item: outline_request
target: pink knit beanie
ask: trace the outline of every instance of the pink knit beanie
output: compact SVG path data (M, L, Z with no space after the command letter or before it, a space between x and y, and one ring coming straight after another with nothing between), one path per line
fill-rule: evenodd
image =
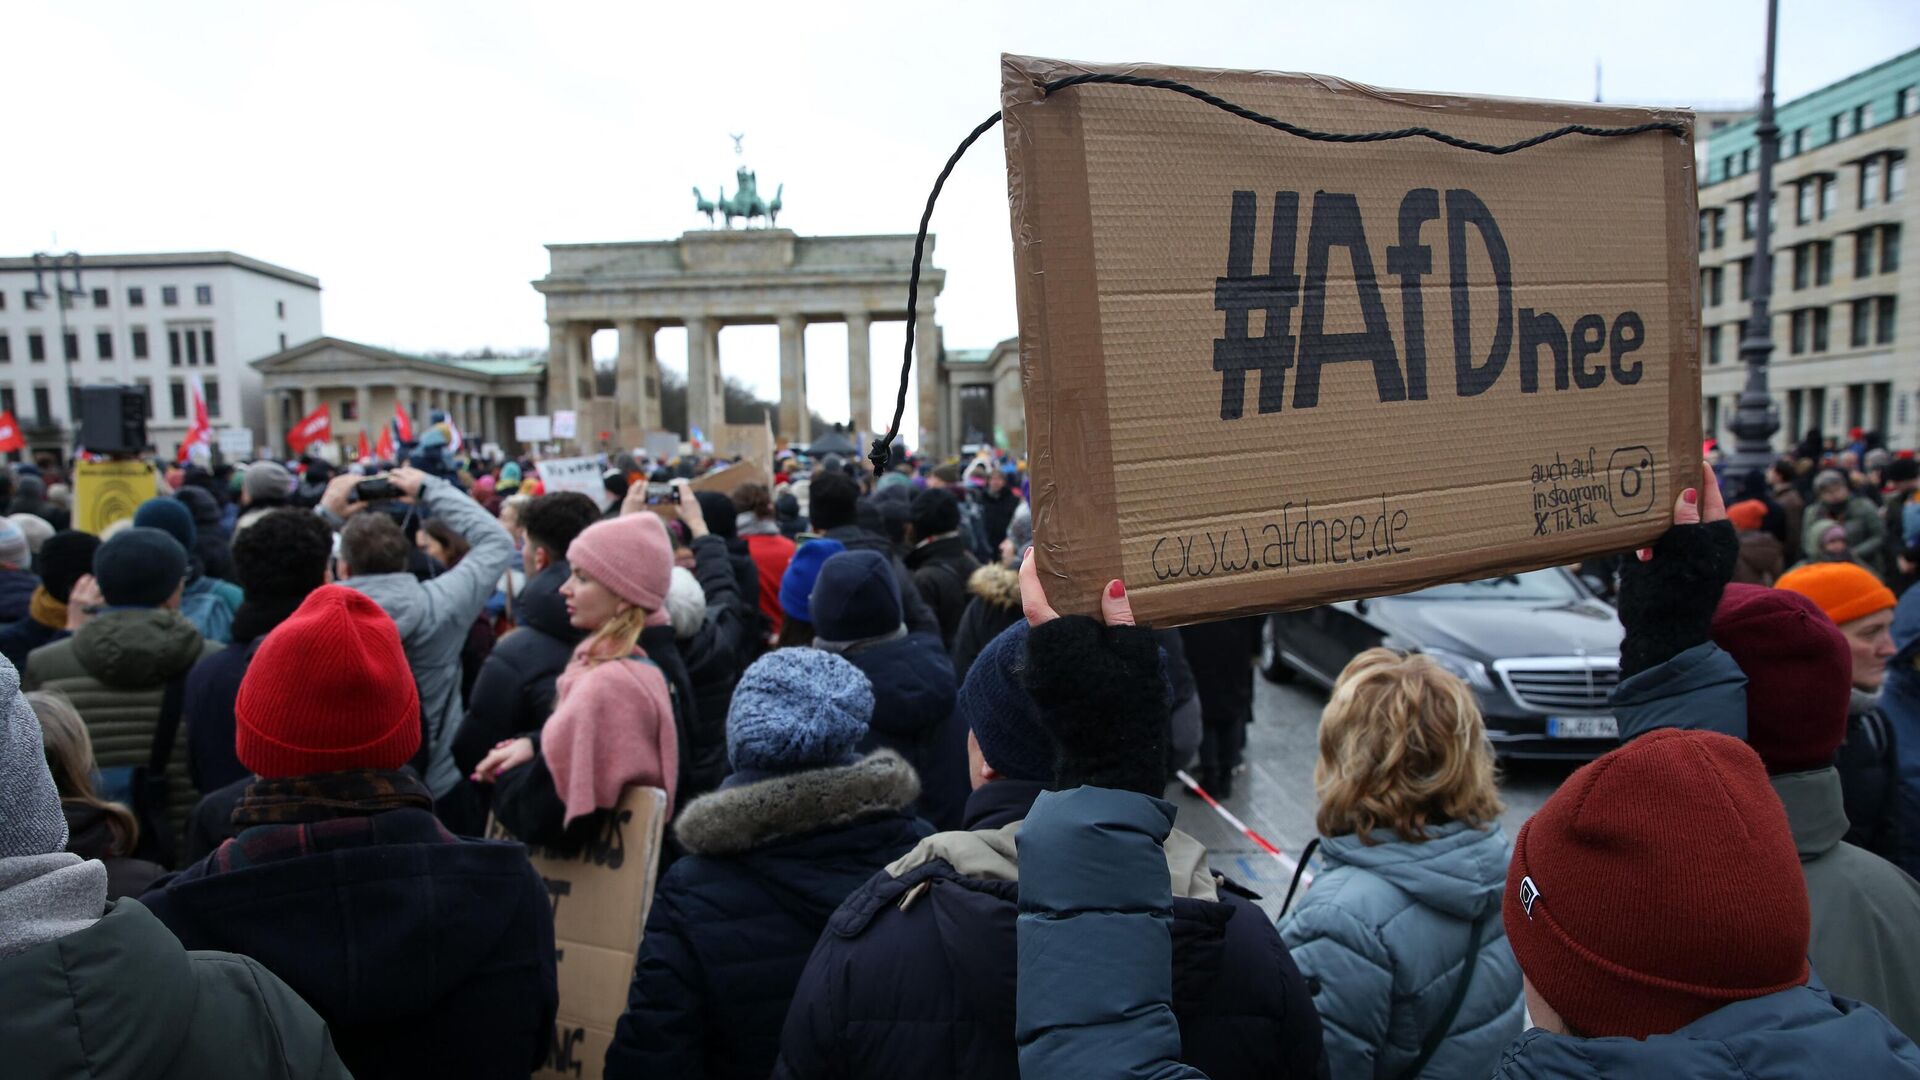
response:
M670 587L673 562L671 543L659 516L645 511L595 523L580 533L568 548L568 561L627 601L650 612L662 611Z

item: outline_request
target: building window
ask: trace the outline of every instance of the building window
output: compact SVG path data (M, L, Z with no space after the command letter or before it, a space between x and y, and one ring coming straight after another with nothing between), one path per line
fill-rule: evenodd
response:
M1792 138L1794 153L1799 154L1807 150L1809 128L1802 126L1795 131Z
M1833 177L1827 176L1820 179L1820 194L1819 217L1822 221L1828 218L1835 212L1837 205L1837 182Z
M0 311L6 310L6 294L4 290L0 290Z
M1825 286L1832 282L1832 264L1833 246L1832 241L1818 241L1813 244L1814 254L1814 285Z
M22 294L24 306L26 310L39 310L39 304L40 294L30 290L23 290Z
M283 319L286 317L286 308L284 300L280 300L276 302L276 313L278 318Z
M210 285L197 285L195 288L195 301L197 305L204 306L211 305L212 301L212 290Z
M206 379L203 384L206 407L209 418L218 418L220 414L220 406L219 383L213 379Z
M279 351L285 351L287 348L287 335L281 332L278 336Z
M4 411L10 415L14 415L16 402L15 392L12 387L0 388L0 411Z
M144 307L144 289L141 287L129 287L127 291L128 295L128 306L133 307Z
M1920 112L1920 86L1911 86L1902 89L1896 96L1896 119L1912 116Z
M1872 274L1875 229L1868 228L1854 232L1855 248L1854 275L1856 279L1864 278Z
M175 379L170 382L170 396L171 416L178 418L188 416L186 389L184 384L179 380Z
M1811 310L1812 352L1824 352L1828 350L1829 344L1829 308L1822 307Z
M148 336L144 327L134 327L131 332L131 339L132 355L135 360L145 360L149 358Z
M210 327L201 330L205 363L210 366L215 365L214 333Z
M1858 208L1865 209L1874 206L1878 201L1881 178L1881 160L1877 156L1863 160L1859 165L1858 175L1859 179Z
M1846 124L1847 114L1836 114L1830 118L1830 141L1837 141L1847 136Z
M1698 222L1699 236L1698 242L1699 248L1703 250L1709 248L1709 220L1712 214L1712 210L1702 210L1699 214Z
M49 423L52 419L50 403L50 394L48 388L37 384L33 389L34 413L42 424Z
M1873 112L1871 103L1866 103L1855 107L1853 127L1856 132L1868 130L1873 124Z
M1880 271L1884 273L1898 272L1900 265L1901 225L1890 225L1883 227L1881 234Z
M1757 219L1755 201L1751 196L1740 200L1742 219L1742 239L1753 239Z
M1736 157L1730 153L1723 159L1723 178L1730 178L1735 175L1735 167Z
M156 391L150 386L143 384L140 389L146 406L146 415L149 420L154 419L157 395Z
M104 309L110 306L109 295L109 290L102 288L94 288L92 291L92 302L94 307L98 309Z
M161 291L163 306L173 307L178 305L178 289L174 286L163 286Z
M179 330L170 328L168 332L169 356L170 365L176 367L182 366L183 357Z
M188 329L184 333L187 366L199 366L199 344L198 335L193 329Z
M1752 167L1752 156L1753 152L1752 148L1746 148L1741 153L1741 172L1744 173L1751 171Z
M340 420L345 421L353 421L358 420L357 401L349 400L342 400L339 404Z
M1897 201L1904 191L1905 155L1889 155L1887 167L1887 183L1886 200L1890 202Z
M1793 355L1801 355L1807 351L1807 345L1809 322L1809 309L1799 309L1790 312L1790 322L1791 334L1789 351Z
M1810 279L1811 244L1795 245L1791 250L1792 256L1792 289L1797 291L1806 288Z
M1716 249L1723 247L1725 239L1725 208L1716 208L1712 213L1712 246Z
M1815 180L1807 180L1797 184L1795 193L1796 211L1795 216L1796 224L1804 225L1813 220L1816 205L1817 193Z
M99 360L105 361L113 359L113 338L110 331L97 331L96 336L96 347Z
M62 338L64 359L68 362L73 362L79 360L78 334L72 331L63 332Z
M1722 362L1722 327L1714 326L1706 329L1708 349L1708 365L1716 365Z
M1878 298L1876 326L1876 343L1884 345L1893 343L1895 336L1896 312L1896 296L1883 296Z
M1747 257L1737 261L1738 279L1738 298L1742 301L1751 300L1751 293L1753 270L1753 257Z
M1850 318L1851 322L1849 342L1851 347L1863 348L1869 345L1873 302L1870 298L1852 301L1850 308Z
M11 341L10 336L0 331L0 362L10 362L12 358L11 353Z
M29 332L27 339L28 343L29 358L31 362L43 362L45 358L45 351L44 338L40 332Z
M68 417L77 420L81 414L80 400L81 394L78 386L69 383L66 394L67 412Z

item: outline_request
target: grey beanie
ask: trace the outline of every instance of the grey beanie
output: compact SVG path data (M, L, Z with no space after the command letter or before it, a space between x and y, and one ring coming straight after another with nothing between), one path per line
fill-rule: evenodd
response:
M256 501L263 499L285 499L290 496L294 486L292 474L276 461L261 461L248 465L244 472L243 490L250 499Z
M872 684L861 670L838 655L810 648L784 648L766 654L749 666L739 679L727 716L726 735L729 762L737 771L788 771L844 764L867 732L873 706Z
M23 569L30 568L32 554L29 541L24 532L9 519L0 519L0 563Z
M12 664L0 657L0 710L5 711L0 723L0 858L45 855L65 850L69 831L55 784L47 763L39 720L20 690L18 674Z
M1015 557L1019 558L1023 555L1027 546L1031 545L1033 538L1033 530L1030 505L1023 501L1016 509L1010 520L1007 535L1012 544Z

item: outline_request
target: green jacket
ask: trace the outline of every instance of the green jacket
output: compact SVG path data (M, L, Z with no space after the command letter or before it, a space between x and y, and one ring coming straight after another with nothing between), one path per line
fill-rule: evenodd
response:
M179 612L163 609L129 608L108 611L89 622L70 637L41 647L30 653L22 680L23 690L59 690L69 697L87 725L99 767L147 765L167 681L189 670L201 657L220 651L220 644L204 641L198 630ZM188 776L186 725L183 718L168 767L169 792L168 815L176 835L183 835L185 820L198 796Z
M1819 535L1836 522L1844 526L1851 553L1864 565L1872 568L1881 566L1881 553L1887 536L1885 523L1878 509L1867 499L1853 495L1837 515L1817 500L1806 508L1803 524L1803 550L1807 561L1819 561L1821 557Z
M1882 1011L1909 1039L1920 1035L1920 895L1920 884L1890 862L1841 840L1848 829L1838 771L1831 768L1773 776L1772 783L1785 808L1806 879L1812 916L1809 956L1822 982L1835 994L1860 1000Z
M190 952L138 901L110 902L102 919L88 927L0 961L0 1058L7 1076L160 1080L221 1077L317 1080L351 1078L335 1053L325 1022L278 978L250 958L219 952Z

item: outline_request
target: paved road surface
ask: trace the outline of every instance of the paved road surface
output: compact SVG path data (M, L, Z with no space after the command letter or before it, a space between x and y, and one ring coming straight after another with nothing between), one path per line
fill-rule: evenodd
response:
M1279 687L1255 676L1254 723L1249 731L1246 772L1237 777L1233 796L1224 803L1246 824L1294 858L1315 834L1313 772L1317 754L1317 724L1326 694L1304 683ZM1233 829L1204 803L1180 790L1170 789L1169 797L1179 808L1178 827L1204 842L1212 854L1212 866L1263 895L1262 906L1274 915L1284 896L1290 876L1288 869ZM1510 763L1502 771L1502 790L1507 809L1501 819L1509 838L1575 768L1570 764Z

